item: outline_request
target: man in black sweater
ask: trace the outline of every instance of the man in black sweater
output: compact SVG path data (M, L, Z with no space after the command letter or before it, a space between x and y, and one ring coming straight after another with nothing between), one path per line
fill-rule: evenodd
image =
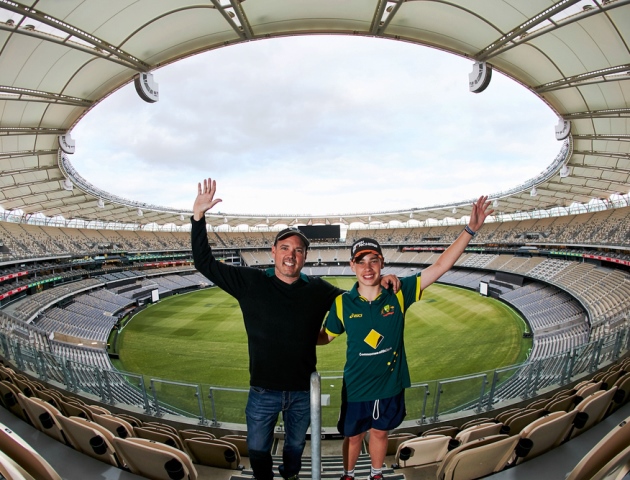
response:
M251 465L256 480L271 480L273 476L271 451L274 430L278 415L282 412L286 432L283 450L283 463L278 470L285 479L297 479L301 466L301 458L310 421L310 374L316 370L316 343L323 320L333 301L343 291L319 278L309 277L301 273L306 259L309 242L302 232L295 228L287 228L278 233L271 248L275 267L265 270L227 265L215 259L208 243L204 213L222 200L214 198L216 191L216 181L208 179L198 185L198 194L193 207L191 239L195 267L215 284L238 300L243 316L248 339L250 382L250 389L246 410L248 451ZM383 285L396 284L398 279L389 276L383 278Z

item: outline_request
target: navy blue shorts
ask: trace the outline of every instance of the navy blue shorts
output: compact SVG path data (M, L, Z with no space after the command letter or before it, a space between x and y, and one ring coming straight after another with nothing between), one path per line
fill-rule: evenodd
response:
M392 397L372 401L348 402L346 399L345 385L342 391L342 404L338 423L337 427L340 433L346 437L351 437L366 432L372 428L377 430L388 431L398 427L402 422L406 415L404 391Z

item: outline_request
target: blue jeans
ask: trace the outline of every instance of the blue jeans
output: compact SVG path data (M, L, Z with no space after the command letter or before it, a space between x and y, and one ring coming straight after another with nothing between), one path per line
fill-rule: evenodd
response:
M281 475L286 479L299 473L301 466L301 457L306 443L306 433L310 423L310 391L276 391L251 386L246 408L247 434L247 442L250 462L256 480L271 480L273 476L271 451L274 437L274 430L280 411L284 422L285 432L285 439L283 451L283 464L279 468Z

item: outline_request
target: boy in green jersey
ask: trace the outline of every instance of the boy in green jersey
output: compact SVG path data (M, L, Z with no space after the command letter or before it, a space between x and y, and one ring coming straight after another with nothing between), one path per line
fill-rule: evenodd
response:
M469 223L453 244L446 249L434 264L426 268L419 274L401 279L401 289L396 293L381 287L381 271L384 266L382 249L376 240L368 238L359 239L352 244L350 265L358 280L351 290L338 296L333 304L320 334L318 344L327 344L345 331L347 335L347 348L342 395L342 404L338 427L344 438L343 450L344 470L341 480L353 480L355 467L365 435L370 432L369 450L371 459L371 472L369 480L379 480L383 478L381 469L386 455L388 432L401 424L405 416L404 389L410 386L410 379L403 340L405 311L420 298L423 290L432 284L453 266L486 218L494 210L489 210L490 202L483 195L474 203Z

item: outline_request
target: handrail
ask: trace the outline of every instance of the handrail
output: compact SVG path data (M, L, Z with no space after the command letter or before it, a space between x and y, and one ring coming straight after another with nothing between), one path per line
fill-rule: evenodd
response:
M312 372L310 379L310 394L311 434L311 476L312 480L321 480L321 380L318 372Z

